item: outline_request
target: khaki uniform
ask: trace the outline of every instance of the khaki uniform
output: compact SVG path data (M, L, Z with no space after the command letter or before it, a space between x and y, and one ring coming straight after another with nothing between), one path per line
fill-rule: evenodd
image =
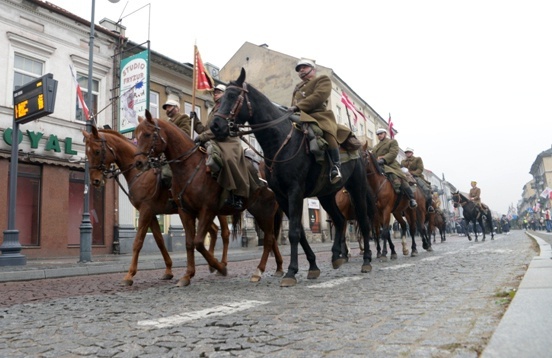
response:
M182 114L178 113L175 117L169 118L168 121L176 125L182 130L189 136L191 131L191 121L190 117L186 114ZM197 117L194 120L194 131L199 134L205 131L205 127L201 121Z
M396 158L399 152L399 147L398 143L395 139L391 139L387 137L382 140L372 149L372 153L377 157L375 158L383 157L386 163L384 166L384 171L387 173L391 173L404 180L406 180L406 176L401 170L399 164L396 160Z
M300 111L300 120L303 122L316 122L322 130L336 139L337 143L343 143L351 133L350 129L345 126L337 124L333 111L327 109L328 101L332 91L332 83L330 78L325 75L321 75L314 78L305 80L298 84L293 91L292 100L292 106L297 106Z
M472 187L474 188L471 188L469 194L470 200L477 204L481 204L481 200L480 195L481 193L480 188L476 187Z
M215 141L221 150L221 157L223 166L217 178L218 185L231 192L235 195L248 198L251 192L255 191L257 187L255 180L251 180L250 172L248 168L248 164L244 155L244 151L241 145L241 140L237 137L228 137L222 141ZM197 137L203 142L215 139L215 136L209 128L209 127L215 116L215 114L220 106L220 102L216 102L214 107L210 113L206 124L207 129Z

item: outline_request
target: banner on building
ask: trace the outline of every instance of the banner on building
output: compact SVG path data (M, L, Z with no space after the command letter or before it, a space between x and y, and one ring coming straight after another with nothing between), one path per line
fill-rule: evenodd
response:
M145 111L149 106L149 85L148 81L149 75L149 51L146 50L135 55L126 58L121 61L120 80L119 115L119 131L122 133L133 131L138 124L138 116L145 116Z

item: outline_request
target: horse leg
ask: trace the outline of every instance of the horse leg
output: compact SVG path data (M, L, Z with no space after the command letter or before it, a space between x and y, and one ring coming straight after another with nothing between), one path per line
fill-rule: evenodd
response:
M210 227L208 231L209 235L210 235L209 252L214 255L216 246L218 231L218 226L213 222ZM216 271L214 267L209 266L209 271L212 273Z
M474 242L478 242L477 225L477 221L475 218L473 221L473 227L475 239Z
M392 229L389 225L389 235L388 239L389 247L391 251L390 258L392 260L396 260L397 258L397 254L395 250L395 247L392 241L392 236L391 234L392 230Z
M283 287L291 287L296 285L297 281L296 276L299 267L298 260L298 246L301 239L302 224L301 221L303 204L302 202L302 198L294 197L292 203L286 198L278 201L289 219L289 229L288 234L290 246L290 262L288 266L288 270L282 279L280 286Z
M186 241L187 266L186 271L183 277L177 282L176 286L181 287L187 286L191 284L191 280L195 275L195 247L194 243L195 233L195 219L179 210L179 214L185 231Z
M310 245L307 241L305 231L301 225L300 236L300 244L304 251L306 255L307 260L309 263L309 269L307 275L307 279L316 279L320 276L320 272L321 272L316 263L316 256Z
M144 239L148 228L144 222L143 224L142 216L140 216L139 226L133 243L132 256L130 265L129 270L125 276L122 282L123 285L130 286L133 284L133 278L137 272L139 254L143 246Z
M161 278L161 280L171 280L174 276L172 272L172 260L165 245L165 244L157 218L153 215L150 226L153 235L157 245L161 253L165 263L165 272Z
M351 254L350 255L350 250L346 235L347 225L347 223L346 223L343 229L342 237L343 237L342 245L341 250L342 257L345 259L345 262L348 262L348 260Z
M342 246L344 239L344 235L346 228L346 220L344 216L339 209L335 201L335 195L325 195L327 196L320 197L319 200L322 206L330 216L336 229L335 230L336 237L333 243L332 248L332 265L334 269L337 269L343 265L346 261L343 255Z
M222 264L206 249L204 241L206 235L212 223L214 216L204 214L199 217L199 221L197 231L194 240L194 244L195 248L198 252L202 254L208 265L213 267L223 276L227 276L227 268Z
M228 251L229 245L230 231L228 225L228 221L227 216L221 215L219 216L218 216L221 232L221 236L223 243L223 250L222 254L221 263L224 267L227 267L228 261Z
M381 254L380 261L387 261L387 246L388 242L390 239L390 232L388 226L383 225L382 230L381 237L383 244L382 252Z

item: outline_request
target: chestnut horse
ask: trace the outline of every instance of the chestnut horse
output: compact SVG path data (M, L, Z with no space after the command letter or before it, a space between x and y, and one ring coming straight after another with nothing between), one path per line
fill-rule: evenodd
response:
M139 117L139 124L135 130L136 137L138 141L138 153L146 155L147 161L142 157L135 163L145 171L148 167L162 164L161 154L164 155L173 172L172 187L173 199L180 206L179 214L186 233L187 268L183 277L178 281L177 286L188 286L195 275L195 264L194 249L200 252L210 266L214 267L222 275L227 275L227 268L219 262L204 246L204 238L214 217L218 215L238 215L246 209L253 215L264 234L264 248L261 260L256 272L251 276L251 281L258 281L265 270L269 254L273 251L277 264L276 276L283 275L282 265L283 260L274 237L279 234L282 217L273 192L266 187L260 187L245 202L244 208L239 210L221 203L222 188L207 170L206 162L207 156L194 141L175 125L169 121L152 118L151 113L146 109L146 118ZM196 231L196 218L198 222Z
M351 199L346 189L341 189L336 193L335 197L336 203L339 209L344 216L346 220L350 221L352 220L356 221L356 216L354 208L353 208ZM345 225L343 229L343 236L345 239L342 245L344 246L343 251L347 252L347 256L350 256L350 250L348 242L346 236L347 225ZM364 250L363 241L362 243L361 235L358 235L358 223L355 223L355 235L359 244L360 252L362 254Z
M105 179L114 178L129 198L132 204L139 211L139 220L137 232L133 244L132 257L129 269L123 280L124 285L133 285L133 278L137 272L139 255L148 229L151 229L153 236L165 262L165 272L161 279L168 280L173 279L172 266L172 261L165 245L156 215L161 214L169 215L178 213L178 209L171 197L169 189L161 185L159 170L157 174L152 171L142 172L135 167L135 160L136 146L127 138L116 131L103 129L98 130L93 125L91 133L82 130L85 140L85 151L89 164L89 173L91 184L97 187L105 185ZM226 216L218 216L221 227L221 235L223 242L222 262L226 266L230 232L229 232ZM217 237L218 227L213 223L209 229L211 239L209 251L214 253ZM128 193L118 180L118 175L123 175L127 181Z
M231 135L238 136L253 133L262 149L267 170L265 172L268 184L275 192L278 202L289 219L290 263L286 274L280 283L282 287L295 286L297 282L296 275L299 270L298 245L301 244L309 264L309 272L307 278L319 278L320 271L316 263L316 256L305 237L302 222L304 198L317 196L325 211L328 213L336 227L336 237L332 246L332 268L337 269L347 260L341 246L343 241L343 227L346 222L335 202L335 193L344 186L351 194L358 221L363 235L365 247L361 269L363 273L371 271L371 253L369 249L370 227L368 212L373 204L373 196L367 185L362 161L357 152L349 153L349 160L343 160L341 167L342 179L336 184L331 184L328 178L329 167L326 162L318 163L309 151L307 131L302 129L297 116L276 105L263 94L245 81L246 74L243 68L237 80L230 82L220 102L220 106L210 127L211 131L221 140ZM251 127L250 131L238 131L242 127Z
M440 235L441 241L442 242L446 241L446 218L444 214L441 210L436 209L435 208L434 222L433 237L433 241L435 244L436 240L436 231L438 230Z

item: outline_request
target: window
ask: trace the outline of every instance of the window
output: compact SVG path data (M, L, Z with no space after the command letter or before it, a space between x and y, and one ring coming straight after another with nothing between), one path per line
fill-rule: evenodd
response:
M36 60L16 53L14 60L14 91L26 84L36 79L41 77L43 74L44 62Z
M154 118L159 118L159 94L156 92L150 91L150 97L149 110L150 112Z
M77 76L77 80L81 88L86 103L87 103L91 115L98 112L98 102L99 84L99 80L92 80L92 96L93 94L92 102L92 106L88 105L88 77L79 73ZM76 109L76 119L80 121L87 121L84 117L83 111L79 108L78 99L75 95L76 103L75 101Z
M19 231L19 241L22 246L38 246L40 243L40 208L41 186L41 167L38 166L19 163L18 168L16 212L16 226Z

